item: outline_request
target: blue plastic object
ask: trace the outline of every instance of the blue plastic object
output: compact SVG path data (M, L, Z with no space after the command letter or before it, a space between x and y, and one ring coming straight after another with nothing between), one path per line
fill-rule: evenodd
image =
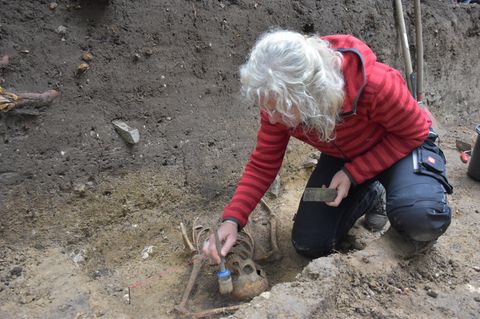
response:
M217 272L217 275L219 279L228 279L231 275L231 274L230 270L226 269L227 270Z

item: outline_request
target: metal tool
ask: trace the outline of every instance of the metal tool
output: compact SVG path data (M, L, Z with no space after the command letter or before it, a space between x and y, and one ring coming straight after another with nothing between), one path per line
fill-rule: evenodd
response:
M306 188L303 195L303 201L310 202L330 202L334 201L337 196L337 191L336 189L328 188Z

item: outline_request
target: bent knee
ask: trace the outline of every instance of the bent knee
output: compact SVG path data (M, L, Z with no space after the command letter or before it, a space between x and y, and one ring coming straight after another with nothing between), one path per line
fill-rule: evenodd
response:
M329 240L330 241L324 241L308 242L293 238L292 239L292 243L297 253L305 257L310 258L315 258L322 257L328 255L333 252L334 245L333 241Z
M391 224L396 230L414 240L419 241L426 241L435 240L445 232L449 226L451 221L451 210L446 201L418 200L410 205L402 205L395 207L391 207L387 208L387 213Z

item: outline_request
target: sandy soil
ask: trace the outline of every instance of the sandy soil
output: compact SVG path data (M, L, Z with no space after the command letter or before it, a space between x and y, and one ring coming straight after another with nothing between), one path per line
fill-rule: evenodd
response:
M0 86L15 92L40 92L57 88L62 96L49 107L19 109L0 114L0 318L176 318L173 308L179 302L191 269L190 254L185 252L179 228L180 221L190 226L197 215L213 224L232 193L254 142L258 119L257 109L240 101L237 71L258 34L273 26L323 34L350 33L364 40L376 51L380 60L402 69L391 1L316 1L144 1L135 5L125 0L97 1L59 0L55 9L50 9L50 1L0 1L0 59L8 54L10 63L0 66ZM305 318L316 317L343 318L477 318L480 311L480 259L479 254L480 184L469 179L454 142L458 139L471 144L475 141L474 125L480 122L480 96L478 92L480 29L480 5L453 5L451 1L422 0L425 50L426 101L440 123L441 142L448 159L448 173L456 192L449 198L454 212L452 225L430 254L411 259L401 255L405 250L388 231L372 234L357 224L344 251L311 262L296 255L290 243L291 220L309 172L302 164L319 153L293 140L281 171L282 189L279 197L265 198L279 218L278 234L283 260L264 265L272 290L244 305L234 318ZM204 267L188 306L193 310L240 304L218 294L213 266ZM111 121L119 119L140 130L140 143L129 147L114 130ZM89 68L84 74L75 73L85 51L94 55ZM413 3L407 1L405 9L409 35L413 38ZM152 252L145 259L141 252L151 245Z

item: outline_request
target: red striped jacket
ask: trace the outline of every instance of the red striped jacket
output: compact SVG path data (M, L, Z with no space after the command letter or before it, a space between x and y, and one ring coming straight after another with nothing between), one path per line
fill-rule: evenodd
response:
M335 128L333 141L327 143L319 140L315 132L307 132L301 125L292 130L281 124L271 124L266 113L262 111L260 127L256 144L230 203L225 207L222 218L237 220L242 226L247 223L248 217L267 190L276 176L281 166L290 135L311 145L324 153L347 161L343 169L355 183L359 184L372 178L404 157L421 144L427 137L431 121L427 114L421 109L410 93L402 76L398 71L377 61L375 54L367 45L350 35L334 35L321 37L330 42L331 47L340 51L343 55L342 70L345 82L345 96L341 114L341 119Z

